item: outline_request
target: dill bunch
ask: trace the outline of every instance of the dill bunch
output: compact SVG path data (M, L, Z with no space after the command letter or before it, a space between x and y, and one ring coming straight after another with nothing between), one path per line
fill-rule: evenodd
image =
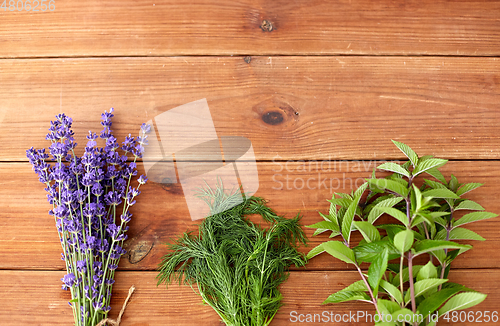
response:
M170 253L164 256L159 266L158 285L162 283L169 284L175 281L189 285L202 297L203 301L214 309L227 326L256 326L269 325L280 307L282 296L278 288L288 277L288 267L293 264L298 267L306 265L306 257L296 249L300 243L306 244L306 238L300 224L300 216L290 219L279 216L267 206L264 199L257 197L243 197L243 201L235 206L230 206L242 198L238 191L226 195L220 185L214 190L208 188L202 189L200 196L210 206L211 212L217 212L203 220L199 227L199 234L185 233L171 244L167 244ZM253 214L258 214L270 225L267 229L253 223L247 217ZM220 212L221 207L230 208Z

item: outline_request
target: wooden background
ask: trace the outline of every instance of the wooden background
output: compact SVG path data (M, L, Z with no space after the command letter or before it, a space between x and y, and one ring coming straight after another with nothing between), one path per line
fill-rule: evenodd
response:
M57 235L44 192L24 155L27 147L47 147L44 137L50 120L61 111L72 117L80 144L88 130L99 130L100 112L115 107L114 129L119 140L129 133L137 133L140 124L172 108L206 97L218 135L244 136L252 141L257 161L260 183L257 195L265 197L276 211L291 217L300 211L305 225L321 220L317 212L327 210L332 191L350 191L357 179L368 177L377 160L404 159L390 140L404 141L421 155L431 155L452 160L443 170L448 179L453 172L461 182L483 182L485 186L467 195L491 212L500 213L500 152L500 1L386 0L234 1L56 0L54 12L0 11L0 325L72 325L68 292L60 290L63 266ZM111 317L116 317L130 285L138 287L125 313L122 325L221 325L216 315L187 287L156 287L155 268L165 249L164 242L188 229L194 229L180 185L146 184L135 208L128 243L129 256L123 256L114 289ZM325 256L314 258L305 270L294 270L282 288L286 302L271 325L291 325L290 311L303 314L327 311L338 314L360 311L374 312L369 304L353 303L319 306L328 295L357 280L357 273L341 262ZM486 239L454 262L451 279L488 294L487 299L472 311L500 311L500 218L470 225ZM325 160L343 163L323 172L313 162ZM343 182L320 188L322 177ZM311 247L327 239L325 235L311 238ZM301 180L311 179L310 187L301 187Z

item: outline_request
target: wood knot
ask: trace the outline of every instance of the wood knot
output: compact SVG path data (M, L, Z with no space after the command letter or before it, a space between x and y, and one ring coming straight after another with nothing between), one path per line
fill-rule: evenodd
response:
M270 125L277 125L282 123L284 119L284 118L281 112L277 111L271 111L264 114L263 113L262 119L264 122Z
M255 105L252 109L256 114L256 118L259 119L263 126L283 129L292 128L299 120L298 110L292 107L289 103L296 101L293 99L285 99L282 97L274 97L274 96Z
M173 179L169 177L164 177L162 178L160 183L165 184L172 184L177 183L177 180L175 179Z
M248 65L251 61L251 56L246 56L245 58L244 56L244 60Z
M183 191L181 185L178 183L173 183L166 181L171 179L163 179L162 181L161 188L166 191L170 193L170 194L183 195Z
M136 264L143 260L151 251L154 246L154 242L145 240L141 240L136 243L129 251L128 255L128 259L131 264Z
M271 22L267 20L263 20L260 26L261 29L266 32L271 32L273 30L273 26L272 22Z

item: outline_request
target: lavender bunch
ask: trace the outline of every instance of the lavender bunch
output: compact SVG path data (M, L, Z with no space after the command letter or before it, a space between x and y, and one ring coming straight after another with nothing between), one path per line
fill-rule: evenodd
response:
M89 131L88 140L83 156L79 157L74 152L76 145L71 128L73 120L64 114L57 115L56 120L52 121L46 139L51 142L48 155L45 149L36 149L32 147L26 151L29 160L40 181L46 185L48 201L53 207L48 213L54 217L63 252L62 259L65 263L67 273L62 279L62 289L71 291L71 299L69 303L73 311L76 326L93 326L106 317L111 308L110 301L115 272L121 256L127 252L123 248L123 242L127 239L128 223L133 215L128 211L136 202L140 186L146 183L147 179L143 174L137 180L137 188L131 185L132 177L137 175L136 160L142 156L150 127L144 123L141 127L141 134L136 138L129 134L120 146L110 128L113 109L101 115L103 129L99 136ZM105 147L99 148L96 141L100 136L105 142ZM129 153L134 158L132 162L128 162Z

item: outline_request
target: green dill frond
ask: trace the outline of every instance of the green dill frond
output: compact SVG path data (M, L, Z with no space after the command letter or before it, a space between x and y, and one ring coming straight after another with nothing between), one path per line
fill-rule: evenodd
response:
M241 194L240 189L225 192L220 180L214 190L208 186L200 188L199 197L209 205L212 215L203 220L196 235L185 233L171 244L168 244L169 253L163 257L159 266L158 285L163 283L167 285L177 281L191 286L202 297L203 301L214 309L226 325L237 326L260 326L269 324L282 304L282 295L277 287L289 277L288 267L292 265L299 267L306 265L306 257L297 250L299 243L305 244L307 240L300 224L300 215L290 219L279 216L267 206L264 199L257 197L247 197ZM270 225L266 230L248 220L248 215L258 214Z

